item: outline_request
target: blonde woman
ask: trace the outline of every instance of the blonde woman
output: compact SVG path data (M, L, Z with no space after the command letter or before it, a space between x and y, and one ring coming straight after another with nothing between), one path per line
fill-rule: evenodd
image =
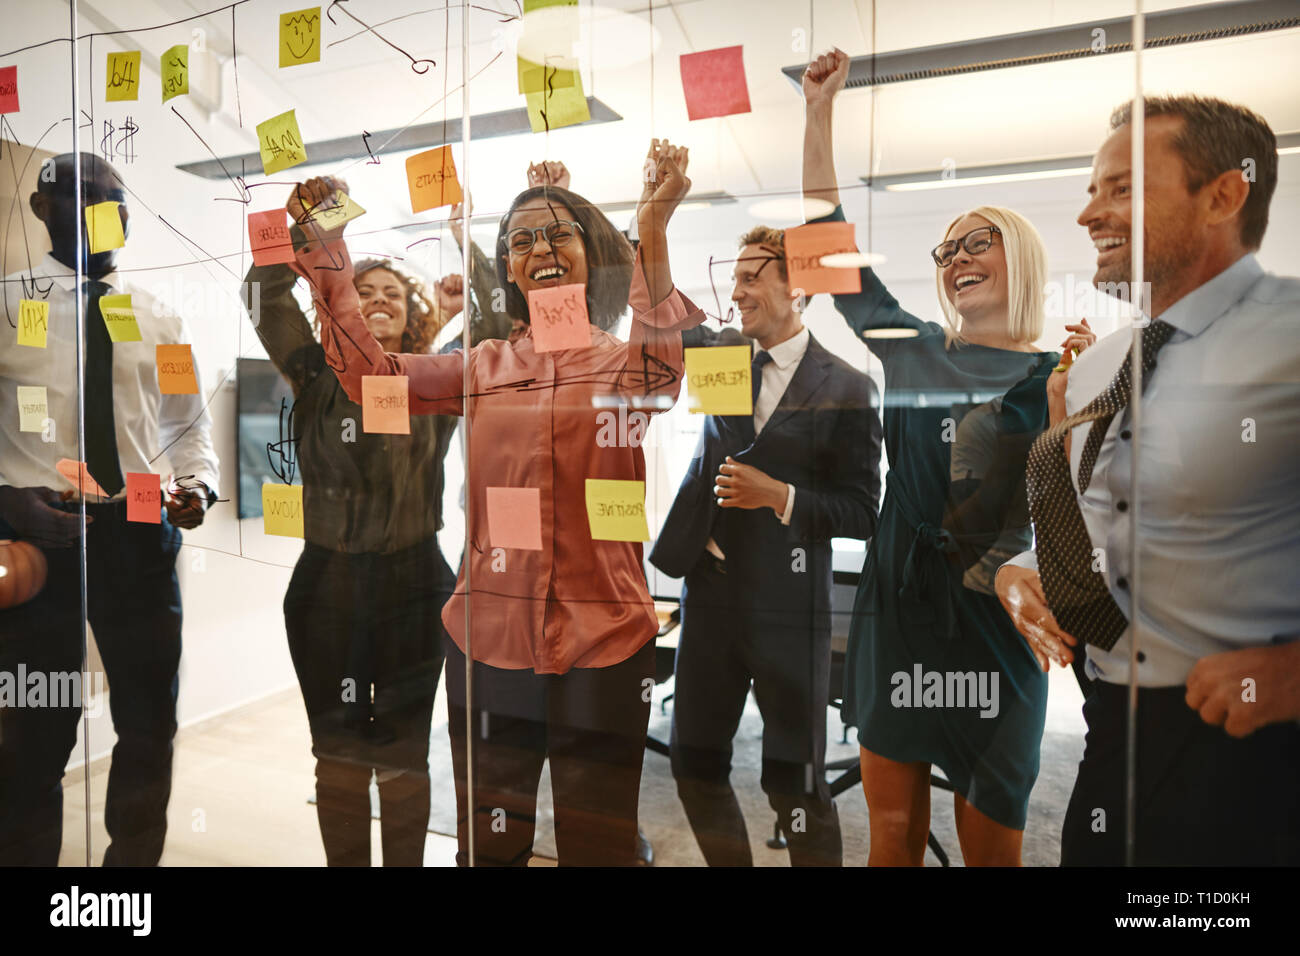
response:
M922 865L929 826L931 766L939 766L954 787L956 826L967 865L1019 865L1027 803L1037 772L1047 693L1046 678L994 595L988 563L1031 542L1023 475L1028 446L1047 423L1046 381L1060 358L1031 344L1042 334L1045 257L1040 236L1024 218L1007 209L981 206L953 219L932 252L945 325L923 321L902 309L871 269L861 269L862 292L834 297L836 307L885 367L884 432L890 467L886 495L858 588L848 650L844 720L858 727L863 784L870 813L870 865ZM847 77L849 58L838 50L814 60L802 78L807 110L803 184L807 197L830 200L837 208L827 219L842 219L832 159L831 103Z

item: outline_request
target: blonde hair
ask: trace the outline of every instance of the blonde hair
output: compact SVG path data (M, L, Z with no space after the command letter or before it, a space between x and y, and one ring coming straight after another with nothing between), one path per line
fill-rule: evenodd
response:
M1031 344L1043 334L1045 321L1044 302L1047 273L1046 254L1042 239L1035 227L1022 215L1004 207L978 206L959 215L951 221L944 231L945 238L957 223L969 216L982 217L1000 230L1007 267L1008 312L1007 332L1013 340ZM936 288L947 326L945 330L946 345L963 344L960 315L944 290L941 268L936 267Z

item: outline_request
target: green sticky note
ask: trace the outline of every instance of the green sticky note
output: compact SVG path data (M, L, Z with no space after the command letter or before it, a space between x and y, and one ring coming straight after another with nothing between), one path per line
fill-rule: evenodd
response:
M578 70L562 71L547 68L541 91L526 93L528 113L532 132L542 132L590 121L590 113ZM568 73L573 82L569 85L556 86L555 79L560 73Z
M137 341L143 341L133 310L130 293L102 296L99 301L100 309L111 339L115 343Z
M162 56L160 65L162 84L162 103L176 96L188 94L188 44L179 44L167 50Z
M268 175L305 162L307 155L296 119L295 110L291 110L258 124L256 128L264 172Z
M540 93L547 89L548 80L551 89L561 89L571 87L575 84L576 69L566 69L554 66L545 67L520 56L517 60L518 68L518 88L520 93Z

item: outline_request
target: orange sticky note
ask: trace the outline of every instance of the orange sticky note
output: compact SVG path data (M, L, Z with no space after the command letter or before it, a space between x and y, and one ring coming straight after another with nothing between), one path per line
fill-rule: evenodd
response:
M409 157L406 161L406 170L411 201L412 211L417 213L430 209L462 202L462 193L450 147L443 146Z
M486 496L490 546L495 547L535 550L541 550L540 490L536 488L513 488L487 487Z
M529 317L536 351L541 352L590 347L591 333L585 299L585 284L569 284L553 287L530 290L528 294Z
M362 376L363 431L368 433L391 434L410 434L409 407L409 380L407 376L390 375Z
M689 119L694 120L750 112L751 108L743 64L743 46L737 45L729 47L681 55L679 65Z
M127 509L127 521L160 524L161 502L160 478L157 474L147 473L128 473L126 475Z
M785 245L789 287L792 291L801 289L806 296L821 293L856 293L861 291L861 277L858 268L833 268L820 265L821 256L857 251L853 224L844 222L825 222L798 226L785 230Z
M253 260L256 265L261 266L279 263L287 263L296 260L287 222L287 211L283 208L268 211L251 213L248 217L248 227Z
M191 346L187 344L156 345L156 360L160 394L198 394L198 388L191 351Z
M0 114L19 112L19 105L17 87L17 65L13 66L0 67Z
M56 463L56 469L73 487L78 489L83 497L90 495L94 495L106 498L110 496L95 480L90 474L85 463L64 458Z

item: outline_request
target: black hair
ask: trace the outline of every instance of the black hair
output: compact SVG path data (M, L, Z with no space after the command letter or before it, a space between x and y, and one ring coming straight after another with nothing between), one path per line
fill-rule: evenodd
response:
M504 291L506 313L513 319L529 322L528 302L516 285L507 279L508 249L506 242L511 218L520 206L538 198L544 198L569 210L581 229L580 239L584 243L588 272L586 299L589 318L600 329L607 330L615 325L627 307L635 253L627 239L600 210L583 197L566 189L550 185L530 187L517 195L500 223L495 257L498 282Z

